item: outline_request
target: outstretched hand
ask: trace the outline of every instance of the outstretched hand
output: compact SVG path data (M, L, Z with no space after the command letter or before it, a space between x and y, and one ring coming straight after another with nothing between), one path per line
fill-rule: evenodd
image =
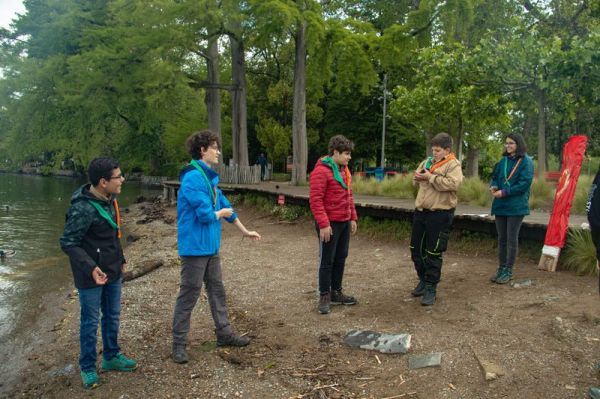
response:
M247 237L254 241L257 241L261 239L261 237L259 233L255 231L247 231L244 235L244 237Z

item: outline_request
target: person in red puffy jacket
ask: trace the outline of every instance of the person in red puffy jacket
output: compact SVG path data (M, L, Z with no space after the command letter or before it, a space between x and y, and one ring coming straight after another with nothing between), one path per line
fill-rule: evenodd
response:
M315 219L319 245L320 262L319 269L319 290L320 296L318 309L321 314L326 314L330 312L330 305L353 305L357 303L356 298L342 294L342 283L346 259L348 254L350 235L355 233L357 229L357 216L354 204L351 185L351 175L348 166L354 144L348 139L342 135L336 135L329 140L328 155L319 159L310 175L310 207Z

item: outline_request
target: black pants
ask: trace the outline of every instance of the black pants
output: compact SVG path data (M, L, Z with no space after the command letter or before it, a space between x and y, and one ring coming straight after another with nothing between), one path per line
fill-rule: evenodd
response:
M319 267L319 290L321 294L342 289L342 283L346 259L348 255L350 235L350 221L345 222L330 222L333 233L329 242L326 243L320 240L319 233L320 228L316 224L317 237L319 241L320 264Z
M504 266L505 267L512 268L515 262L518 250L518 242L520 230L524 216L496 216L495 221L498 237L498 258L500 267Z
M446 250L453 218L454 210L442 211L415 210L413 218L413 226L410 246L412 259L417 273L420 280L427 283L436 284L440 281L442 262L442 253Z

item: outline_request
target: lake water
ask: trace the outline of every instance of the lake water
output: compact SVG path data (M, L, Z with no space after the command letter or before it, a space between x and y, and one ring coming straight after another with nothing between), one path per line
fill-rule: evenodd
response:
M5 381L0 381L0 395L17 372L15 365L23 365L29 350L37 342L42 342L52 327L42 323L41 319L49 319L59 314L59 306L73 287L68 258L61 250L58 241L63 229L65 216L72 194L84 181L75 179L9 174L0 174L0 250L15 251L15 255L0 260L0 373ZM160 191L143 188L137 183L125 181L118 205L125 207L134 202L138 195L149 197L158 195Z

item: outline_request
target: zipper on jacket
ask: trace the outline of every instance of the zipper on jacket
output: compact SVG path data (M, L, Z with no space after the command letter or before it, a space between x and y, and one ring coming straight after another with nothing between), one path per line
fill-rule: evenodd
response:
M101 254L100 248L97 248L97 266L100 266L100 262Z

